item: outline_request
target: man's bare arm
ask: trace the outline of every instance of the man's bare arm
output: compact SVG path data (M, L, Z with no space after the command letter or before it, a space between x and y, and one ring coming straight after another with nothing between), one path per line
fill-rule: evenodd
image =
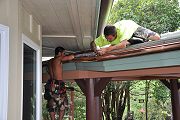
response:
M120 43L116 45L108 47L107 50L108 51L116 50L119 49L126 48L126 46L129 42L126 40L125 40Z
M67 55L69 56L64 56L61 61L66 62L64 61L69 61L74 59L74 55Z
M127 44L128 44L130 43L126 40L123 40L122 42L116 45L107 47L108 48L102 48L99 50L98 51L99 54L102 55L110 51L120 49L125 48Z
M48 67L48 72L50 76L50 79L53 79L54 76L53 75L52 64L52 60L53 59L49 60Z

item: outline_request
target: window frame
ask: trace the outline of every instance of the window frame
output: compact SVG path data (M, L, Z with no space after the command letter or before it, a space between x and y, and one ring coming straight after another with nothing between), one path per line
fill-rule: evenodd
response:
M8 106L8 92L9 70L9 27L4 25L0 24L0 32L1 36L0 34L1 39L0 40L1 40L0 43L1 41L0 48L0 77L0 105L3 109L0 110L0 119L5 120L7 120Z
M21 118L22 120L23 112L23 67L24 67L23 63L24 55L23 56L24 50L24 44L25 44L30 47L36 51L36 120L41 120L42 106L42 73L41 75L42 71L41 66L42 66L41 55L41 47L39 46L24 34L22 34L22 76L21 80L22 78L21 89L21 96L22 94L21 101L21 107L22 105L21 112Z

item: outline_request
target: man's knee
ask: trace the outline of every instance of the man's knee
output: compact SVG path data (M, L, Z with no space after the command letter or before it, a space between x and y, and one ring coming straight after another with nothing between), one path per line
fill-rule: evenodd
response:
M157 34L149 36L149 39L152 40L160 40L160 38L161 38L159 34L155 33Z

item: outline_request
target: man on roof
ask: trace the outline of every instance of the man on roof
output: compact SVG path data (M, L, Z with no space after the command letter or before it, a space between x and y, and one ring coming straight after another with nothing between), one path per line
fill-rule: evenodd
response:
M160 35L157 33L149 29L143 27L134 22L135 21L129 20L122 20L112 25L107 25L104 29L104 34L102 34L97 38L95 39L93 43L94 43L95 49L93 48L95 50L101 55L102 55L110 51L124 48L129 45L131 45L146 42L150 40L158 40L160 39ZM133 37L139 38L141 39L132 39Z

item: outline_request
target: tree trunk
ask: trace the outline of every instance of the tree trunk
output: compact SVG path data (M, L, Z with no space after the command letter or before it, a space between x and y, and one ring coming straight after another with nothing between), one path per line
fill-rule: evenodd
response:
M128 81L127 86L127 114L128 116L131 110L130 109L130 81Z
M110 101L109 97L110 99L110 95L109 91L106 91L105 98L104 96L105 100L105 112L106 120L110 120Z
M123 115L126 105L128 95L128 91L129 89L127 85L127 82L116 82L118 83L113 82L109 84L108 84L106 88L103 92L101 96L102 96L102 100L103 100L102 104L103 120L122 120Z
M128 94L128 90L126 86L121 90L121 91L119 103L117 114L117 120L122 120L123 114L125 109L126 101L126 100L128 96L127 92Z
M111 116L112 120L114 120L116 119L116 113L115 115L116 109L115 103L116 99L116 91L114 91L116 90L112 91L112 95L111 106L112 118Z
M146 84L145 93L145 107L146 117L145 115L146 119L147 120L148 120L148 102L149 88L149 82L151 81L146 80Z

